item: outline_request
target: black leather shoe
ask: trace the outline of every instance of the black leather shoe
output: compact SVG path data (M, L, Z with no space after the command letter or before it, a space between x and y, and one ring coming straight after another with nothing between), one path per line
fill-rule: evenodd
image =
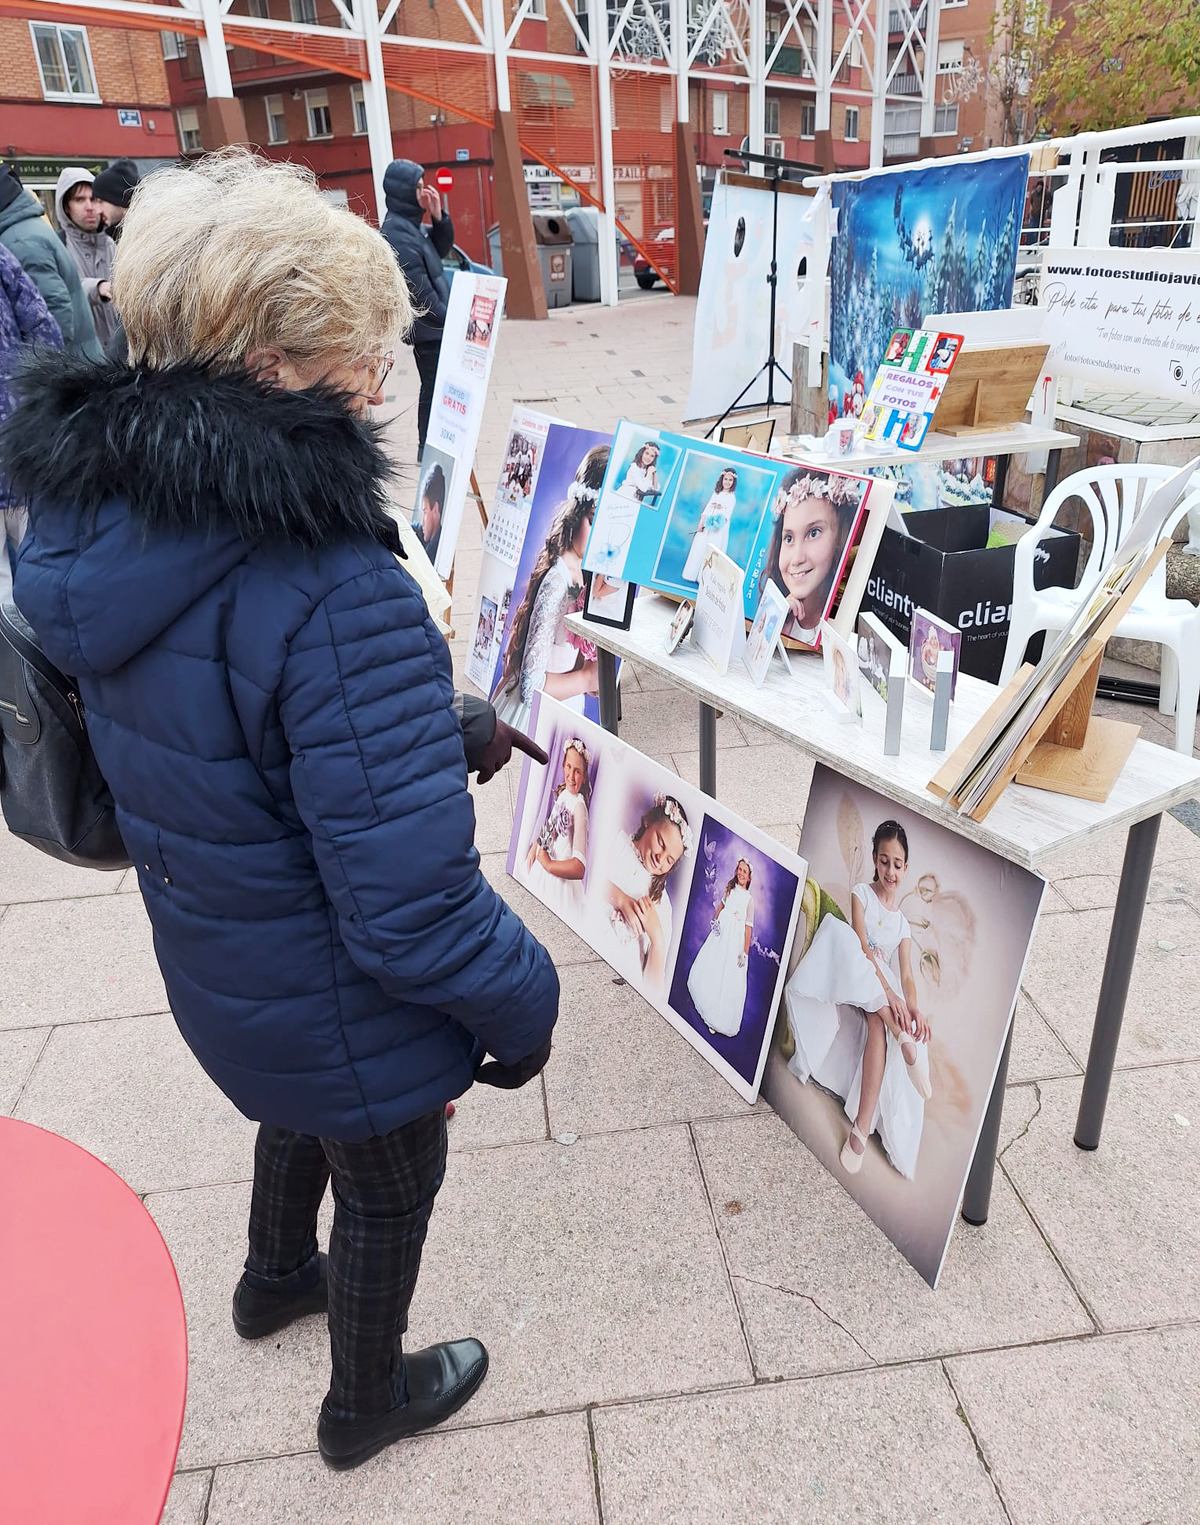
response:
M318 1279L312 1287L292 1292L266 1292L250 1287L243 1276L234 1290L232 1309L234 1327L239 1336L247 1340L258 1339L278 1331L301 1317L326 1312L328 1295L326 1254L320 1253L318 1257Z
M317 1429L320 1454L328 1466L341 1470L356 1467L393 1443L441 1423L465 1405L480 1386L487 1372L489 1358L485 1347L477 1339L470 1338L438 1344L404 1356L408 1402L382 1415L359 1420L332 1419L323 1405Z

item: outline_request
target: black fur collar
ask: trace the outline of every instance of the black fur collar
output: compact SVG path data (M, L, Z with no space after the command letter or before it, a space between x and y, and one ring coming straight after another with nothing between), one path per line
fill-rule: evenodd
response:
M245 541L281 540L315 549L364 535L398 551L398 534L386 510L385 483L392 469L379 443L379 427L354 418L336 396L320 390L290 392L260 384L246 372L215 376L189 365L157 370L84 360L62 352L44 351L26 360L11 381L16 407L0 429L0 476L14 498L72 504L91 514L105 501L120 497L148 529L173 531L234 529Z

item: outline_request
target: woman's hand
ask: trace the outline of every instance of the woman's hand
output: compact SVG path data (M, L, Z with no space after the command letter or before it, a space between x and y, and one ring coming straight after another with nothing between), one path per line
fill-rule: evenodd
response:
M910 1003L908 1008L912 1026L912 1036L919 1042L928 1042L931 1036L931 1027L927 1020L914 1004Z
M598 673L598 664L597 660L585 661L578 670L581 684L580 690L584 695L597 696L599 692Z

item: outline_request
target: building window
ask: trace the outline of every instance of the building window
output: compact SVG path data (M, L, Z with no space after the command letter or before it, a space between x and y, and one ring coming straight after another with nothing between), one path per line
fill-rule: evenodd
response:
M247 0L247 7L248 15L257 19L270 19L269 6L269 0Z
M317 15L316 0L289 0L291 20L297 24L317 25Z
M547 11L546 0L531 0L529 11L528 15L530 19L547 20Z
M82 27L29 22L38 63L44 98L88 99L96 101L100 99L95 82L86 30Z
M363 84L356 83L351 86L350 94L353 112L354 130L355 135L365 135L368 131L368 124Z
M764 131L767 136L778 137L780 133L780 101L776 98L766 98L764 104Z
M286 121L282 94L271 94L263 97L267 128L267 140L270 145L287 142Z
M954 40L938 41L937 73L942 74L962 71L964 64L964 43L962 39Z
M942 9L963 7L968 4L968 0L942 0Z
M712 109L712 131L714 135L729 135L728 117L729 95L723 91L713 92L711 97Z
M814 102L803 103L801 109L801 139L811 139L815 137L815 129L816 112Z
M202 146L198 112L196 108L183 108L176 111L177 128L181 147L184 152L199 152Z
M312 139L332 137L332 126L327 89L305 91L305 96L308 124L308 137Z
M186 58L188 38L186 34L171 32L161 32L162 53L164 60L181 60Z
M958 103L935 106L934 129L934 136L956 135L958 131Z
M845 112L844 141L855 143L859 141L859 107L846 107Z

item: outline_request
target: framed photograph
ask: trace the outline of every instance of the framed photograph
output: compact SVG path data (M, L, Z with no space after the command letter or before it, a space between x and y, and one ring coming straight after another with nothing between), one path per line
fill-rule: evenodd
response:
M777 471L745 463L748 458L730 460L696 449L685 453L673 498L666 517L651 580L660 590L688 597L694 597L708 550L720 551L744 569L750 564L763 522L773 498Z
M758 453L765 454L769 452L772 444L776 420L772 417L720 426L718 436L721 443Z
M956 689L962 641L961 631L919 606L912 613L909 648L909 675L913 682L931 693L935 692L939 654L944 651L953 652L953 673L951 685L951 699Z
M822 653L827 690L825 695L830 708L838 719L846 722L862 723L862 709L859 667L855 647L840 636L834 628L826 622L823 628Z
M861 676L884 702L888 702L891 685L896 682L903 684L906 672L908 655L906 647L872 614L864 614L859 617L857 628L857 660Z
M679 647L691 630L695 615L695 605L690 601L684 600L679 605L669 627L666 644L666 651L672 655Z
M590 622L625 630L629 629L638 589L635 584L608 578L603 574L584 571L584 588L583 617Z
M757 611L749 632L743 659L756 687L761 688L765 680L774 651L780 644L783 627L789 612L787 600L774 582L768 581L763 591Z

